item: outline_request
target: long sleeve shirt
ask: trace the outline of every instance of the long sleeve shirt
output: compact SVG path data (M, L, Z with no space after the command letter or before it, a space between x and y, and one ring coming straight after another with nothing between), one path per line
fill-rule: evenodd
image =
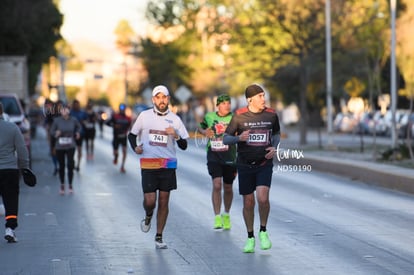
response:
M1 115L0 117L0 169L16 169L29 168L29 153L24 141L24 138L20 130L16 124L12 122L5 121Z
M51 135L56 138L55 150L62 150L74 148L76 147L75 139L77 134L81 135L80 134L81 129L81 125L77 119L72 117L69 117L66 119L62 117L58 117L54 119L50 131ZM56 132L59 130L60 134L57 138L56 136Z

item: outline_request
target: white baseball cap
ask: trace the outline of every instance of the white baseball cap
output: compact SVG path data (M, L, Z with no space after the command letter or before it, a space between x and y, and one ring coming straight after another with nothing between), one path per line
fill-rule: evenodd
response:
M167 88L163 85L159 85L155 87L154 88L152 92L152 95L153 97L157 95L157 94L161 92L162 93L166 96L169 96L169 92Z

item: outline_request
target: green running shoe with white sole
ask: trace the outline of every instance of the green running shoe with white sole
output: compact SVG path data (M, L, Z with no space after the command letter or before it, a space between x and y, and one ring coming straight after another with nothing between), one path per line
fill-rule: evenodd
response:
M224 214L222 214L223 229L226 230L230 230L231 228L231 226L230 215L226 213Z
M255 238L253 237L249 238L248 238L245 244L243 251L245 253L254 253L255 247Z
M260 232L259 233L260 245L262 250L266 250L271 248L272 246L272 244L268 236L268 233L263 231L262 231Z
M223 223L221 215L216 215L215 218L214 225L214 229L219 229L223 228Z

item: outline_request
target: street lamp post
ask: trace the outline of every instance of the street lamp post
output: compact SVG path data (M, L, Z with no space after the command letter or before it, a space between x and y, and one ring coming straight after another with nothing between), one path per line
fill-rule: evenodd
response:
M330 0L326 0L325 5L326 27L325 25L326 33L326 86L327 92L326 96L327 104L327 122L328 144L329 147L333 146L332 133L333 126L332 117L332 65L331 50L332 52L331 45L331 9Z
M128 98L128 67L126 57L126 55L125 54L124 61L124 87L125 91L124 96L124 103L127 104Z
M396 32L395 28L396 28L395 24L396 18L396 0L390 0L391 16L391 69L390 67L391 73L391 103L392 123L391 144L392 148L397 148L397 143L396 122L396 116L397 98L396 75Z
M66 67L67 57L62 54L59 54L58 57L59 62L60 66L60 79L58 89L58 98L64 102L67 102L66 91L65 87L65 83L64 78L65 80L65 75Z

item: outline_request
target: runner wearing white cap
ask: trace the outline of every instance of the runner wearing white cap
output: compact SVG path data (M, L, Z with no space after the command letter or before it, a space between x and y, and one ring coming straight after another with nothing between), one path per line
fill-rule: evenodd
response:
M158 201L157 215L157 226L155 240L156 248L161 249L167 248L166 242L164 243L162 234L166 223L169 211L169 198L171 190L177 189L176 172L177 165L176 152L176 143L181 150L187 149L187 139L189 135L181 119L168 108L170 97L168 89L164 86L160 85L153 89L152 96L153 108L141 112L131 129L128 138L130 144L135 153L140 155L140 161L142 181L142 188L144 195L144 200L143 204L146 215L141 224L141 231L146 232L150 231L152 215Z

